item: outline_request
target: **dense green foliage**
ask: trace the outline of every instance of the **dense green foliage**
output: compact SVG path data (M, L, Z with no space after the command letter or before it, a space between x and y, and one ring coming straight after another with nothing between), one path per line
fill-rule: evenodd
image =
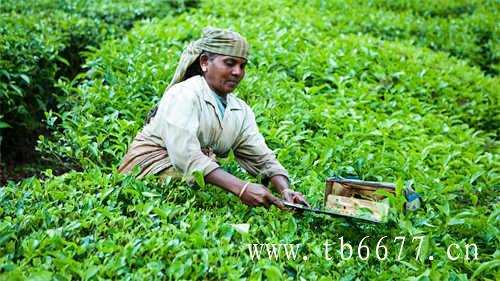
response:
M370 22L372 26L364 25L363 30L386 39L399 38L410 39L416 46L426 46L434 50L449 52L452 55L467 60L471 65L478 66L489 75L498 75L499 69L499 31L497 27L498 17L498 12L500 5L499 1L489 1L453 0L446 1L373 1L375 6L380 8L386 15L388 10L395 15L384 18L379 12Z
M1 104L2 118L12 126L18 126L30 129L36 129L43 114L47 107L54 108L56 96L53 95L58 72L68 72L72 66L78 71L78 63L80 59L79 51L83 51L87 45L95 45L117 31L113 28L102 29L98 20L83 18L77 15L69 15L64 12L50 12L50 17L45 14L36 14L26 15L14 13L10 14L3 14L0 25L1 78Z
M0 249L1 277L14 279L18 276L88 279L112 278L142 280L146 278L221 279L249 278L325 280L401 280L466 280L470 278L494 280L499 273L499 213L498 190L500 186L498 142L499 78L489 76L466 61L449 56L447 45L463 52L463 57L474 61L475 54L459 41L454 45L440 36L432 37L433 31L450 32L447 17L464 17L457 25L472 27L465 22L486 6L464 2L450 15L444 14L454 2L441 0L442 5L374 1L367 7L357 2L329 1L247 1L226 6L223 1L209 0L191 13L148 22L135 27L121 40L107 41L86 60L89 71L60 86L69 98L61 104L61 111L47 113L47 124L57 129L51 139L41 138L39 148L62 163L81 165L86 170L55 177L48 170L44 179L28 179L19 184L11 182L0 190ZM390 198L393 207L388 225L374 225L307 214L295 215L277 210L249 209L232 196L213 186L190 188L181 180L169 180L163 186L158 179L135 180L132 176L117 175L116 167L149 110L159 99L174 70L183 46L198 35L206 24L240 31L250 41L251 55L246 77L236 94L253 107L261 131L281 162L289 169L294 187L316 205L321 204L323 180L332 175L355 175L363 179L397 182L398 191L405 185L413 186L426 200L426 209L410 214L403 214L401 194ZM396 261L397 244L388 244L390 257L383 262L376 259L342 261L338 252L331 252L332 260L326 262L322 246L327 239L332 243L342 236L354 245L367 235L374 237L369 243L371 250L382 236L426 236L420 258L415 259L415 247L405 247L402 261ZM301 255L307 255L309 260L250 260L246 243L302 243ZM225 168L239 177L250 179L231 159L222 159ZM453 262L446 256L446 248L453 243L460 245L462 257ZM463 250L470 242L478 245L478 260L465 260ZM404 21L411 27L398 34L388 27L400 26ZM250 224L248 234L231 224ZM466 42L473 32L469 30L463 34ZM412 30L422 30L417 37Z
M325 27L336 30L340 33L359 33L370 34L385 40L408 40L412 45L428 47L433 50L447 52L451 55L468 61L471 65L479 67L489 75L498 75L499 69L499 30L497 26L500 3L496 1L485 0L481 1L466 0L434 1L393 1L373 0L371 1L348 1L324 9L329 16L322 19L329 22Z
M1 1L0 10L0 129L15 127L10 136L17 141L28 136L39 127L44 111L55 108L58 99L64 98L55 85L62 76L72 78L82 70L83 57L82 52L96 46L106 39L124 34L137 20L155 17L163 17L186 8L185 2L160 0L152 1L110 1L46 0L44 1Z
M110 0L38 0L36 1L6 1L0 5L0 11L21 14L33 14L55 12L63 12L69 15L81 15L82 17L102 20L108 23L124 29L130 29L136 20L158 17L164 17L172 13L172 10L182 11L195 6L197 2L196 0L160 0L146 1L142 0L138 1Z

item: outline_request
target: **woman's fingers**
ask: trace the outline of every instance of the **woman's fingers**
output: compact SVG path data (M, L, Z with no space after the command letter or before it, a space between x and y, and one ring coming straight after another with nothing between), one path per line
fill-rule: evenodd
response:
M298 192L294 194L293 202L295 203L299 203L300 204L305 205L310 208L311 208L310 204L307 202L301 193Z
M283 203L282 204L281 200L276 197L270 193L269 194L270 197L267 198L269 198L271 203L275 205L282 210L287 210L287 209Z
M274 196L265 186L258 184L250 184L245 192L241 198L244 203L251 207L255 207L262 206L269 208L271 204L276 206L282 210L288 210L281 200ZM284 201L292 203L296 203L306 205L304 206L310 207L310 204L305 200L303 196L300 192L296 192L292 190L288 190L282 194Z
M286 208L282 202L276 197L266 188L264 188L265 190L264 200L263 205L267 208L269 208L271 204L273 204L277 206L279 208L283 210L287 209Z
M271 201L269 201L266 199L265 199L261 201L260 200L259 204L264 206L265 208L269 208L269 207L271 203Z
M293 197L294 193L295 192L289 189L286 190L286 191L282 193L282 195L283 199L287 202L294 203Z
M291 190L287 190L287 191L283 193L283 199L288 202L292 203L301 204L306 206L310 208L311 207L309 203L305 200L302 194L302 193Z
M305 200L300 192L296 192L292 190L290 190L290 191L284 194L283 195L283 199L287 202L295 204L299 204L304 205L310 208L311 208L310 204ZM286 209L292 211L295 213L301 214L303 211L304 210L296 209Z

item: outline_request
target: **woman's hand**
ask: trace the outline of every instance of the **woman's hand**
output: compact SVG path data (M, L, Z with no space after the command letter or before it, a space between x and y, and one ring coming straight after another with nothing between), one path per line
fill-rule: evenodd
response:
M304 205L310 208L311 208L310 204L305 200L303 196L300 192L296 192L291 189L289 183L288 178L283 175L276 175L271 178L271 181L281 193L281 197L287 202L291 203Z
M209 183L217 185L241 198L239 199L247 205L253 207L261 206L268 207L272 204L283 210L288 210L283 204L281 200L275 197L264 185L253 183L248 183L241 180L219 168L217 168L205 176L205 181ZM283 176L275 176L271 179L275 185L280 187L280 191L288 188L288 179ZM296 196L292 196L292 198L304 198ZM300 203L299 201L289 201L290 202L295 202ZM307 202L305 203L309 206ZM292 199L296 200L300 199Z
M263 206L267 208L272 204L276 205L279 209L285 210L286 208L281 201L272 194L264 185L252 183L249 183L245 190L244 189L240 198L242 202L249 206L254 207Z
M285 188L285 189L281 191L281 195L283 199L287 202L304 205L310 208L311 208L310 204L304 199L303 195L299 192L293 191L293 190L289 188Z

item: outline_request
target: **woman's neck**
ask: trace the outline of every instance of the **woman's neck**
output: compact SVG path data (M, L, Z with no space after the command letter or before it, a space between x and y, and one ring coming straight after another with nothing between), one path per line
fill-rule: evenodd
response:
M202 74L201 76L205 81L206 83L212 91L220 97L225 101L227 100L227 95L229 94L222 94L216 91L208 82Z

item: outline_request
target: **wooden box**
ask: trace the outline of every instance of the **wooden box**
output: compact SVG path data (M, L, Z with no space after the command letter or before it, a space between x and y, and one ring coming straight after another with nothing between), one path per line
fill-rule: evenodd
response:
M334 178L326 179L324 197L324 210L328 212L344 216L356 218L376 222L384 222L388 214L389 206L387 200L384 200L385 196L374 194L376 190L383 190L390 193L395 193L395 185L391 183L363 181L354 179Z

